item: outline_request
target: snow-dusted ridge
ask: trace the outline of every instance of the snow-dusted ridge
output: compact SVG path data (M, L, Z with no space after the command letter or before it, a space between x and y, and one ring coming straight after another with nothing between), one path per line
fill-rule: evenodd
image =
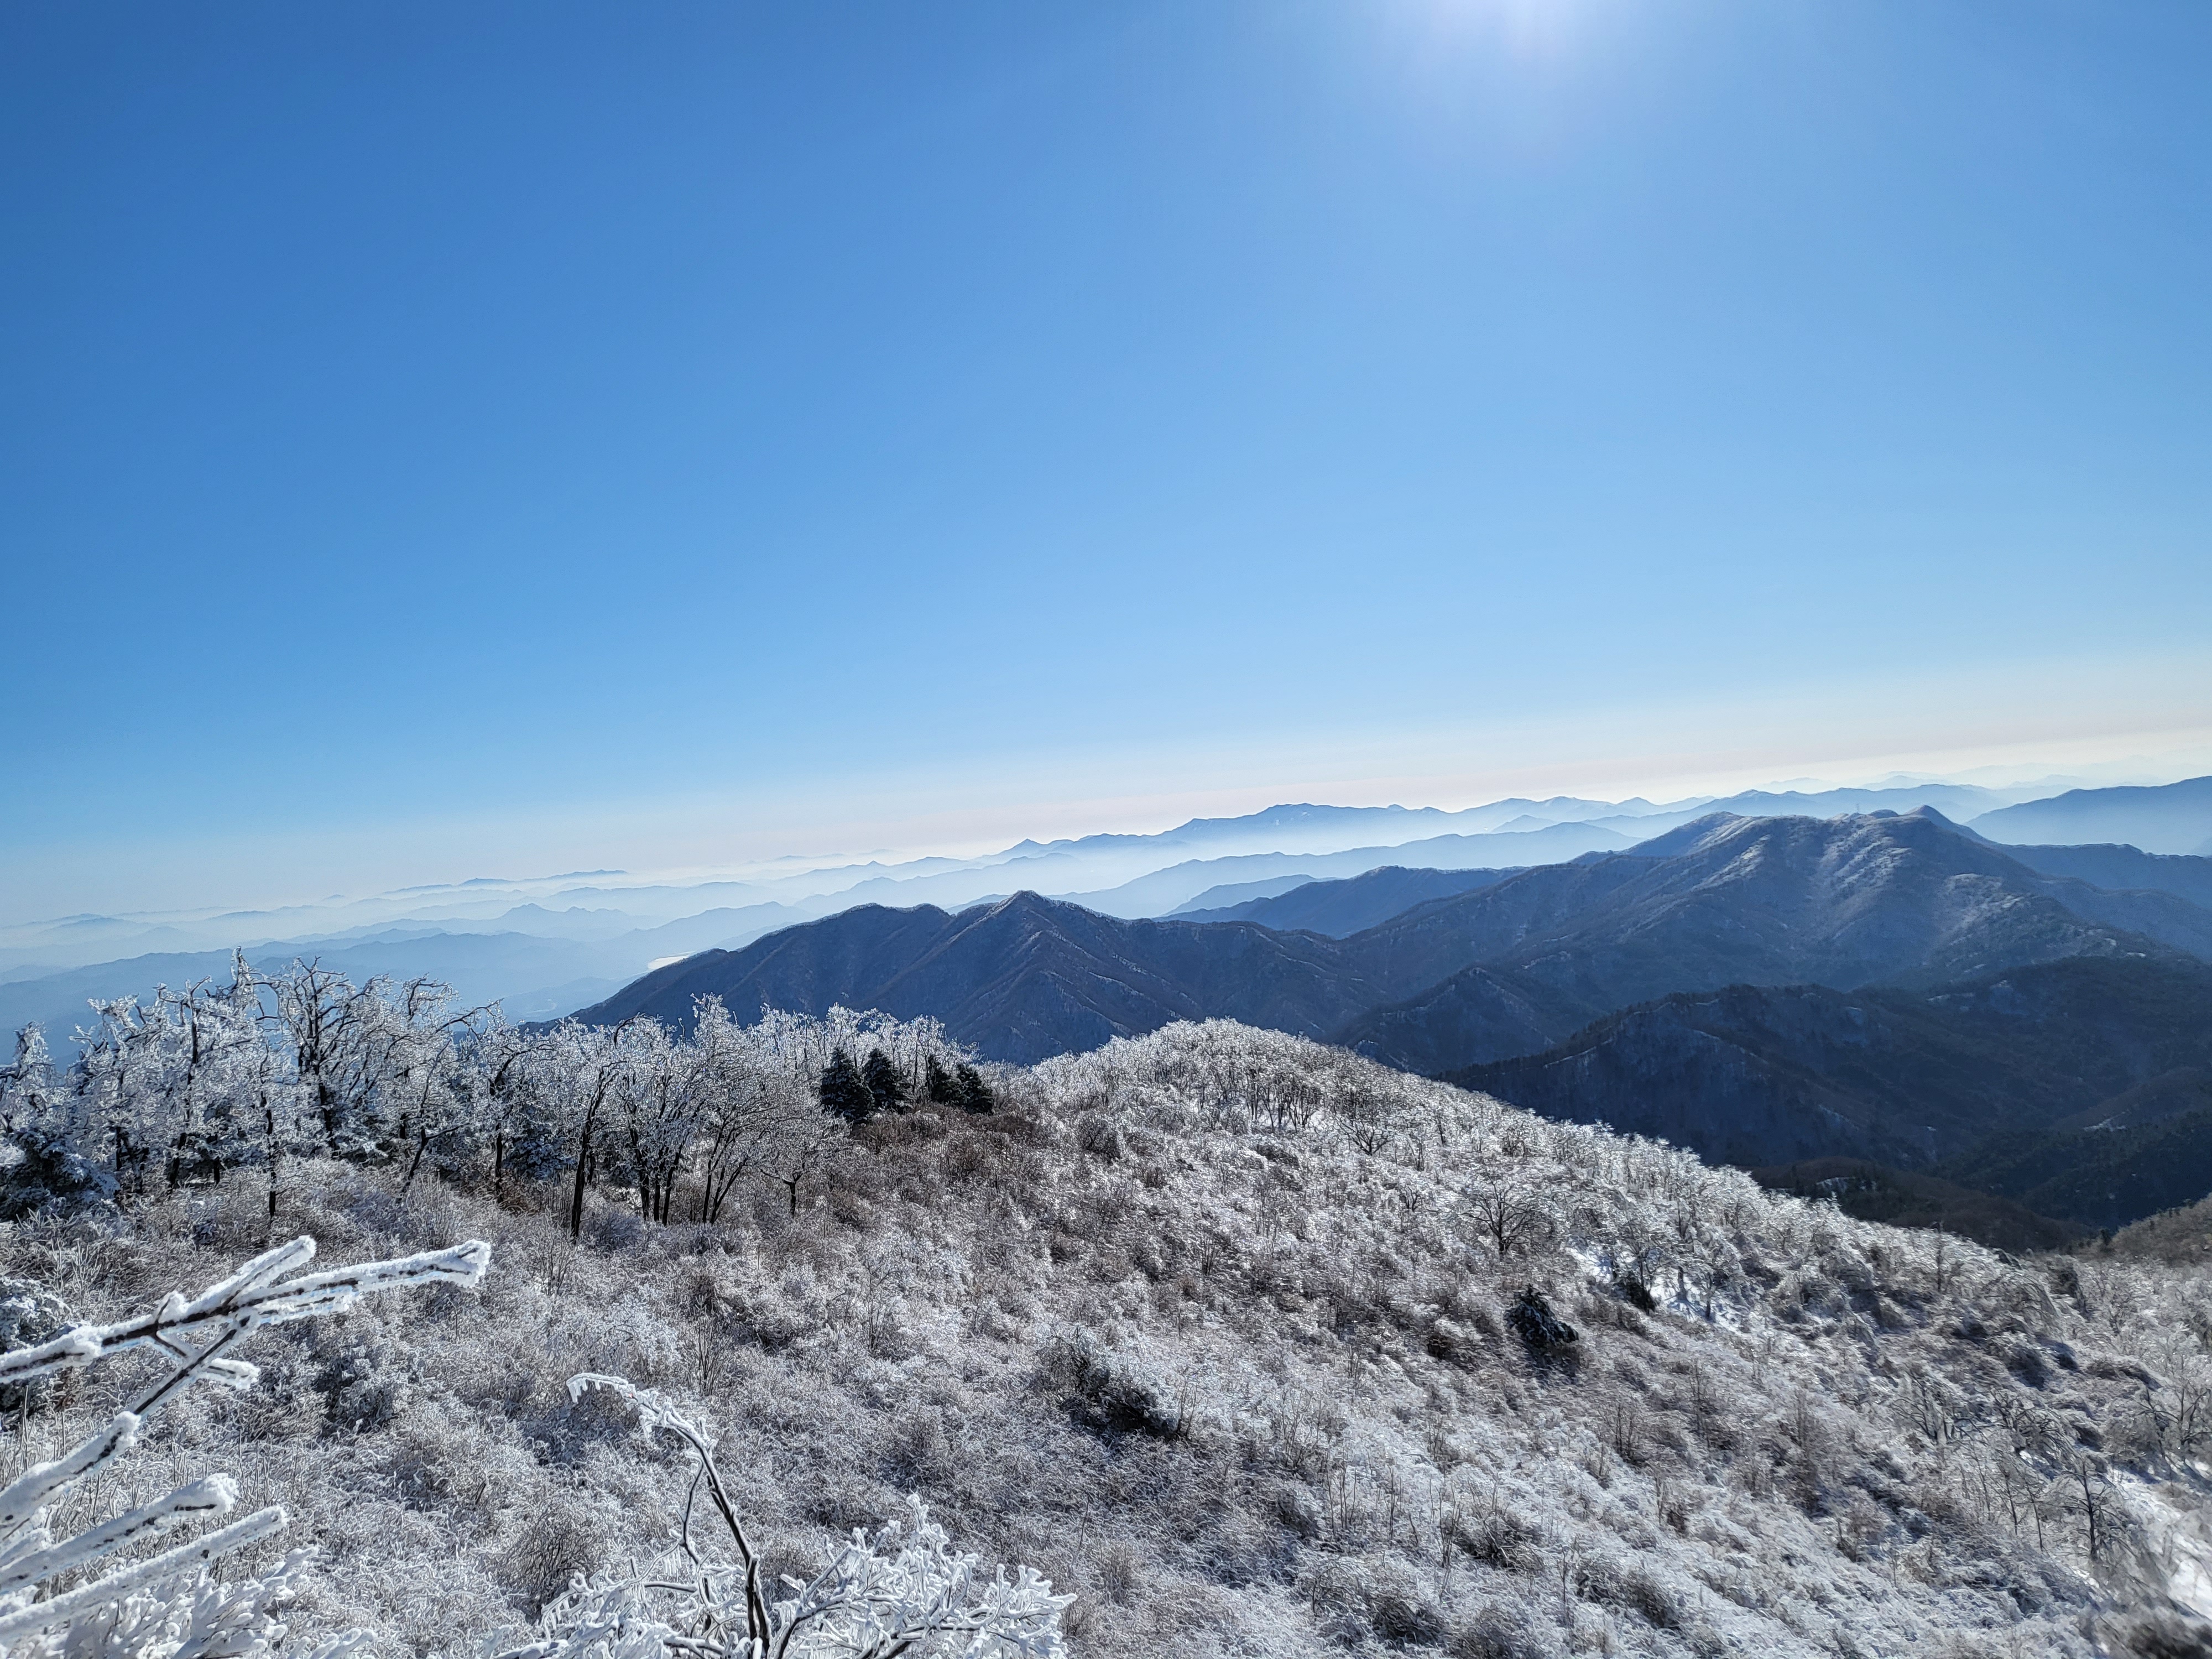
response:
M746 1188L720 1227L643 1225L617 1188L593 1199L580 1246L527 1187L493 1203L486 1169L465 1158L399 1202L401 1172L325 1164L295 1173L284 1221L340 1248L489 1239L501 1264L477 1294L268 1334L259 1407L207 1395L177 1402L169 1432L236 1471L249 1503L277 1494L331 1557L295 1618L302 1640L338 1623L371 1623L388 1651L453 1651L464 1633L517 1625L575 1570L665 1571L690 1473L641 1450L624 1414L565 1390L576 1371L619 1372L702 1425L775 1571L811 1576L842 1532L895 1517L918 1492L957 1547L1035 1566L1066 1593L1068 1650L1079 1655L1366 1652L2075 1655L2128 1650L2148 1620L2185 1621L2185 1540L2204 1527L2208 1297L2197 1275L2095 1258L2016 1261L1955 1241L1860 1223L1656 1144L1551 1121L1296 1039L1212 1022L993 1075L1000 1109L986 1117L926 1108L864 1124L789 1203L781 1183ZM267 1224L257 1182L156 1200L127 1219L20 1222L6 1233L7 1266L97 1316L226 1261ZM1533 1352L1504 1316L1532 1288L1577 1329L1574 1343Z

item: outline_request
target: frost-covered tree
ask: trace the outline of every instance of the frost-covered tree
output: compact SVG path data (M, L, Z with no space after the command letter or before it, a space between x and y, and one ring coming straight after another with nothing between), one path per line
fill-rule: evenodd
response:
M270 1023L290 1051L303 1108L313 1115L326 1151L334 1156L385 1156L392 1150L387 1139L406 1140L414 1115L438 1110L429 1097L447 1086L446 1078L465 1033L487 1012L459 1007L450 987L425 976L401 981L381 975L360 986L316 962L295 962L290 969L268 980Z
M466 1078L471 1109L469 1120L476 1142L489 1147L494 1191L503 1192L510 1152L527 1145L532 1130L540 1121L538 1091L533 1089L532 1061L543 1039L508 1023L495 1006L486 1013L468 1040Z
M635 1050L645 1039L634 1019L610 1027L590 1026L571 1020L562 1022L534 1052L533 1058L547 1123L567 1149L573 1172L568 1218L571 1237L580 1237L586 1192L600 1137L606 1132L612 1107L629 1083Z
M1462 1194L1466 1211L1484 1240L1501 1261L1525 1250L1533 1243L1550 1237L1555 1224L1552 1206L1538 1182L1519 1171L1507 1171L1496 1178L1469 1185Z
M9 1164L0 1174L0 1218L105 1199L114 1188L113 1176L90 1149L95 1131L86 1097L57 1072L41 1029L33 1024L17 1032L12 1064L0 1070L0 1134L5 1135Z
M615 1098L620 1119L623 1149L644 1220L665 1224L688 1157L703 1124L714 1079L714 1056L703 1042L680 1041L656 1021L642 1020L633 1028L626 1064L617 1072Z
M738 1025L717 998L704 998L697 1004L692 1040L701 1052L702 1104L692 1166L699 1186L697 1220L714 1222L737 1185L755 1174L774 1174L790 1164L804 1172L829 1143L830 1123L822 1110L811 1075L793 1062L794 1026L784 1016L768 1017L750 1027Z
M271 1057L259 1033L256 981L240 959L230 987L218 990L204 981L177 991L161 985L147 1003L134 996L95 1002L94 1024L76 1031L79 1054L65 1084L79 1096L81 1151L105 1157L118 1184L143 1197L151 1172L159 1169L171 1187L194 1179L221 1179L225 1170L262 1154L263 1141L253 1108Z
M355 989L341 973L322 968L319 962L295 962L291 971L270 981L272 1029L286 1044L303 1105L320 1125L324 1142L334 1152L339 1147L350 1102L348 1063L349 1011Z
M78 1057L65 1073L39 1085L41 1110L20 1115L25 1135L36 1118L40 1146L17 1139L30 1162L59 1167L73 1159L104 1161L112 1186L140 1198L157 1176L168 1185L218 1180L240 1165L260 1164L270 1177L270 1214L275 1215L284 1159L303 1149L373 1160L405 1151L416 1160L441 1139L458 1143L472 1135L478 1097L476 1038L490 1022L489 1011L459 1009L448 988L429 980L374 979L363 987L311 963L264 978L238 954L228 987L204 982L94 1003L94 1022L77 1032Z

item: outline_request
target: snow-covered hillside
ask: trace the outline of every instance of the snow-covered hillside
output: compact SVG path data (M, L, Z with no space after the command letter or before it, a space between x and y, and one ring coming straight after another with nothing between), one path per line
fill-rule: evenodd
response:
M624 1194L598 1193L573 1243L566 1198L461 1170L454 1184L337 1164L292 1172L277 1231L313 1233L333 1260L487 1238L495 1261L481 1287L257 1335L259 1390L179 1400L157 1437L162 1455L235 1472L249 1504L278 1498L324 1551L295 1634L367 1622L386 1652L464 1652L481 1632L521 1626L578 1571L668 1562L690 1472L678 1451L640 1441L619 1400L563 1386L578 1371L615 1372L659 1389L720 1439L719 1461L774 1571L806 1575L854 1527L875 1528L918 1492L960 1547L1036 1567L1066 1592L1071 1653L1271 1655L1437 1649L1462 1656L1577 1652L2005 1655L2192 1651L2171 1593L2201 1601L2212 1302L2198 1271L2093 1257L2014 1261L1949 1239L1861 1224L1660 1146L1556 1123L1294 1039L1216 1022L997 1074L995 1113L919 1109L862 1124L796 1194L769 1182L732 1200L720 1225L647 1226ZM5 1230L5 1271L100 1317L208 1279L269 1238L264 1185L237 1172L222 1185L159 1195L135 1212L25 1218ZM112 1405L91 1382L42 1401L9 1455L46 1457Z

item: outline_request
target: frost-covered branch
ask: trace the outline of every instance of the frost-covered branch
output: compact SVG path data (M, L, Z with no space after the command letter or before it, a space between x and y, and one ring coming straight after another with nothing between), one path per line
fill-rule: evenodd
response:
M702 1483L731 1530L739 1559L734 1567L702 1563L691 1540L688 1498L681 1544L697 1576L691 1584L651 1577L580 1579L541 1614L541 1639L499 1656L504 1659L1059 1659L1063 1653L1060 1617L1073 1597L1053 1595L1050 1583L1026 1565L1011 1577L1000 1568L985 1580L978 1557L954 1550L919 1499L910 1499L910 1515L869 1536L857 1530L826 1569L809 1583L785 1579L792 1595L767 1607L761 1594L758 1560L722 1481L704 1434L658 1394L614 1376L584 1373L569 1380L572 1398L594 1388L613 1391L638 1409L641 1432L670 1431L689 1444L700 1462L693 1492Z
M572 1400L593 1388L615 1392L639 1411L641 1433L649 1438L654 1430L666 1430L687 1442L700 1462L700 1477L732 1536L744 1578L744 1605L748 1638L756 1643L767 1641L769 1633L769 1619L761 1585L757 1556L746 1534L740 1516L724 1485L703 1433L678 1413L657 1391L640 1389L622 1377L586 1372L570 1378L568 1387ZM682 1542L687 1556L697 1561L690 1531L690 1505L687 1502Z
M208 1564L274 1535L288 1524L285 1510L274 1505L63 1593L52 1593L59 1580L185 1522L228 1514L238 1501L238 1484L227 1474L208 1475L58 1541L48 1530L53 1504L135 1449L144 1418L189 1380L249 1389L258 1376L254 1366L224 1357L222 1351L253 1328L350 1309L364 1294L441 1282L474 1285L489 1264L489 1246L476 1240L443 1250L284 1279L313 1258L314 1241L304 1237L265 1252L193 1298L173 1291L149 1314L106 1325L78 1327L46 1343L0 1357L0 1383L19 1385L143 1347L156 1350L174 1363L132 1403L58 1459L31 1468L0 1493L0 1645L15 1659L63 1654L118 1658L160 1650L173 1659L236 1659L264 1650L283 1628L270 1623L270 1610L289 1594L284 1584L307 1557L297 1551L276 1574L217 1587L204 1579Z
M210 1379L240 1388L250 1386L256 1374L252 1367L211 1358L211 1350L190 1351L183 1344L199 1335L221 1343L261 1326L346 1311L364 1294L443 1281L473 1286L489 1262L490 1246L477 1241L404 1258L368 1263L279 1283L280 1276L313 1259L314 1241L304 1236L257 1256L237 1273L190 1301L174 1291L149 1313L106 1326L80 1326L45 1344L0 1356L0 1384L18 1385L143 1346L155 1346L179 1359L183 1369L167 1381L172 1384L205 1362Z
M1000 1567L984 1583L976 1554L954 1551L919 1498L909 1497L909 1519L889 1523L871 1540L857 1529L831 1565L808 1584L787 1580L796 1593L773 1609L777 1629L771 1659L802 1655L958 1655L963 1659L1054 1659L1062 1653L1060 1613L1074 1597L1053 1595L1051 1583L1024 1565L1011 1580Z

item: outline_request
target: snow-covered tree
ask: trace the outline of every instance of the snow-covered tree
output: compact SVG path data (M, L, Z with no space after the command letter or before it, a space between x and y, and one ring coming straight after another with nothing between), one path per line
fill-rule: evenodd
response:
M811 1139L824 1139L828 1125L807 1076L790 1063L781 1047L788 1026L765 1019L750 1028L738 1025L717 998L705 998L697 1006L692 1039L701 1051L702 1105L693 1166L699 1185L698 1220L715 1221L732 1191L750 1176L766 1173L786 1161L786 1155Z
M4 1134L9 1164L0 1174L0 1217L103 1199L114 1189L113 1176L90 1149L95 1129L86 1097L58 1073L41 1029L33 1024L17 1032L12 1064L0 1070L0 1134Z
M424 976L401 981L380 975L359 986L317 962L295 962L289 970L269 979L270 1021L291 1054L304 1109L313 1115L326 1151L339 1157L385 1156L395 1138L404 1143L416 1116L443 1112L452 1065L467 1032L488 1011L459 1007L450 987Z
M669 1220L676 1188L702 1125L714 1082L714 1057L702 1042L680 1041L657 1021L641 1020L632 1026L626 1062L616 1073L615 1102L619 1118L622 1151L636 1191L643 1220L665 1224Z

